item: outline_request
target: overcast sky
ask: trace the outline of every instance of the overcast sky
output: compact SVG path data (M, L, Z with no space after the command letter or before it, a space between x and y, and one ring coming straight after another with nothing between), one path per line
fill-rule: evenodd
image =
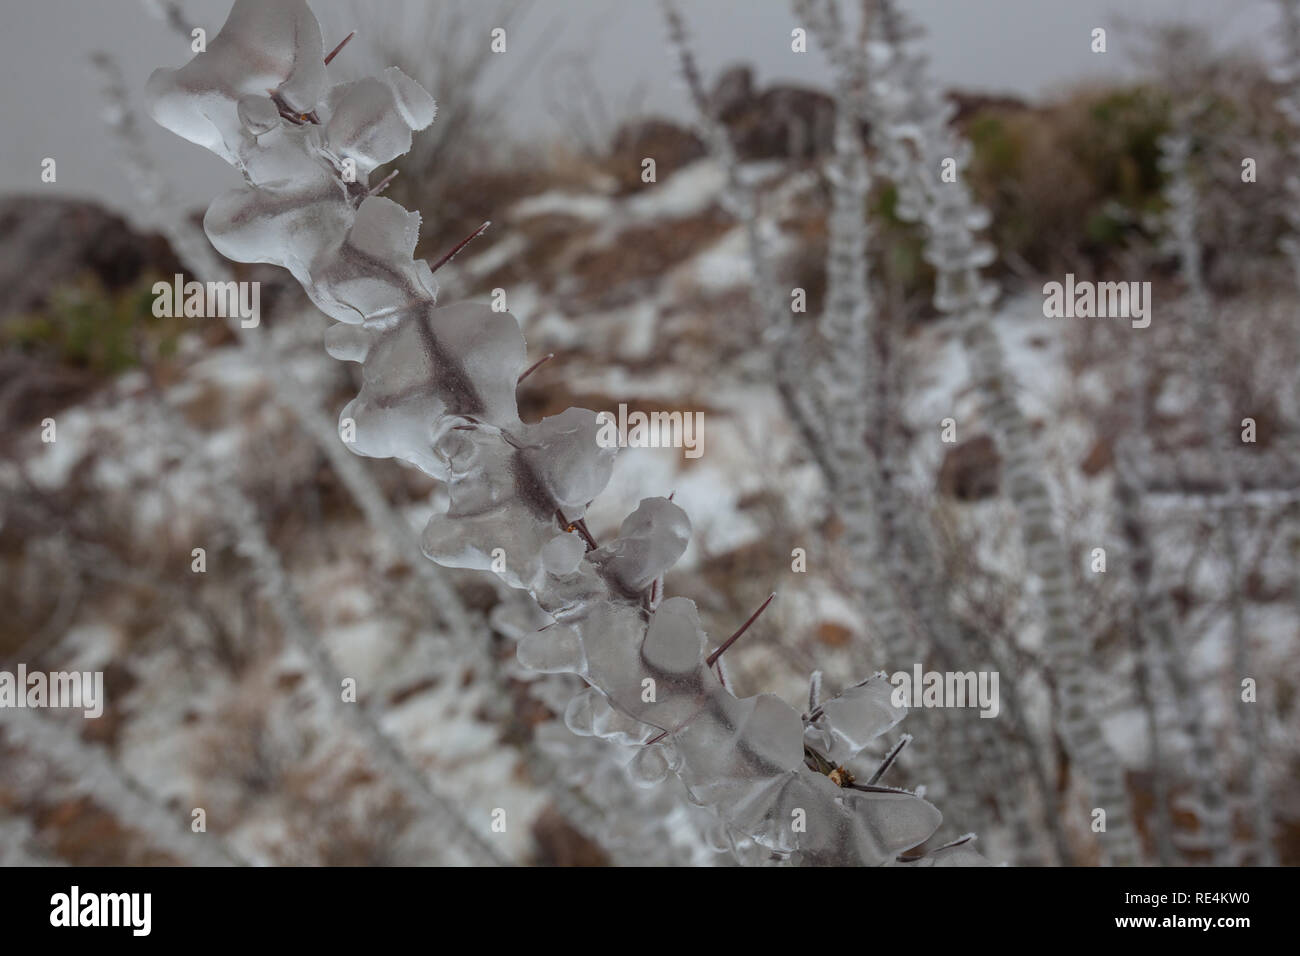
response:
M135 204L98 119L99 86L87 66L91 50L105 50L118 58L131 89L139 91L154 67L179 65L191 56L184 39L147 14L140 0L0 0L5 26L0 35L0 193L58 190L59 194L95 197L125 212ZM1014 93L1034 99L1075 81L1132 70L1136 37L1124 25L1126 16L1144 21L1189 20L1207 25L1222 43L1265 48L1277 18L1270 0L901 0L928 31L935 72L947 86ZM528 81L509 100L510 129L524 141L539 141L560 129L546 107L542 81L564 57L585 57L606 101L615 111L639 98L645 107L669 116L689 116L683 93L665 49L658 3L648 0L525 0L526 14L510 32L508 53L492 58L489 68L497 79L513 73L548 31L557 34ZM719 68L738 61L753 62L762 80L824 81L825 66L815 48L803 56L790 52L790 30L798 24L787 0L682 0L700 62L710 80ZM154 128L148 136L160 166L198 209L215 193L236 184L236 174L205 151ZM403 16L400 0L322 0L313 4L326 28L327 47L342 37L331 35L335 24L350 23L365 32L367 20ZM185 0L185 15L212 36L224 20L231 0ZM1092 28L1107 27L1110 52L1099 56L1088 49ZM58 160L58 184L46 187L39 180L41 158ZM484 0L428 0L487 9Z

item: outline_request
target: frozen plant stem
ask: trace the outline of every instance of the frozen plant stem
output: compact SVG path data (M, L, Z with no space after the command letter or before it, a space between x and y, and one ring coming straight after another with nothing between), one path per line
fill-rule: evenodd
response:
M1264 776L1265 752L1260 702L1242 702L1235 687L1243 677L1261 677L1251 667L1250 637L1245 616L1244 582L1238 526L1245 521L1241 473L1238 457L1244 445L1233 446L1236 427L1229 397L1219 395L1224 383L1223 347L1211 297L1202 271L1200 242L1198 234L1199 206L1198 188L1193 178L1191 160L1193 141L1189 127L1201 104L1184 100L1174 108L1173 131L1161 140L1162 162L1167 178L1166 188L1168 241L1177 256L1187 293L1185 301L1196 343L1192 351L1199 406L1207 427L1207 444L1227 487L1227 505L1220 512L1220 533L1227 570L1227 598L1229 613L1233 681L1232 709L1244 747L1252 836L1250 847L1257 865L1276 865L1276 855L1273 847L1271 810ZM1220 847L1210 848L1222 860ZM1230 820L1220 825L1230 829Z
M695 107L706 144L727 175L729 204L743 225L755 286L755 297L764 316L765 331L773 340L771 351L779 394L807 449L826 478L845 526L846 549L856 557L849 564L852 589L862 602L891 662L914 659L921 642L908 626L894 592L873 569L885 566L878 535L873 531L875 508L880 499L874 465L865 442L874 407L874 358L868 324L872 314L865 268L866 229L862 211L869 184L865 161L850 117L852 92L841 89L836 129L835 207L829 225L828 306L822 318L823 334L836 345L830 353L835 373L824 389L807 388L807 366L814 358L796 336L775 285L773 264L763 239L755 190L742 182L737 157L726 127L712 115L696 61L688 43L684 22L673 0L661 0L671 46Z
M234 484L224 481L214 484L214 494L223 504L221 511L237 533L243 552L254 562L258 578L291 643L299 647L311 665L321 692L338 703L339 714L366 742L368 752L406 792L414 808L430 817L450 844L461 847L468 861L505 865L506 859L478 836L460 818L455 808L408 760L383 729L367 704L343 704L338 690L341 678L325 650L307 625L276 551L270 546L253 505ZM296 418L331 464L372 527L403 553L432 595L435 611L457 641L473 641L477 635L458 596L438 571L422 559L409 526L387 503L360 461L339 444L337 429L317 412L314 399L290 369L275 365L276 356L257 346L235 316L227 320L238 344L262 370L279 403ZM96 54L93 61L103 80L107 126L124 153L126 171L145 205L172 211L177 205L143 145L143 137L129 105L118 68L109 56ZM164 230L181 259L202 277L223 282L234 281L233 271L213 252L210 243L178 212L163 218ZM159 399L176 441L196 456L202 454L201 445L175 413Z
M970 159L970 147L948 125L954 109L928 75L924 56L907 47L917 34L891 0L878 0L876 7L884 43L885 64L872 75L874 88L867 120L880 131L882 162L899 189L899 215L923 222L927 236L925 257L937 270L935 304L940 311L958 318L975 385L984 399L984 410L999 436L1007 463L1006 488L1020 515L1020 532L1030 567L1038 577L1045 629L1044 651L1060 692L1062 738L1092 791L1092 806L1106 810L1106 833L1098 834L1104 858L1121 865L1136 862L1138 849L1121 768L1094 715L1088 647L1073 618L1071 570L1073 564L1061 534L1053 527L1051 499L1029 426L1014 395L1011 377L989 312L998 291L980 272L994 259L994 250L976 236L989 220L986 212L976 205L964 180L942 183L938 175L945 159L953 159L962 171Z
M755 285L754 297L763 317L764 334L772 343L773 369L778 391L796 429L823 472L830 473L835 466L828 450L822 423L826 418L803 385L803 345L794 334L788 310L784 306L771 266L772 262L762 230L756 190L743 182L740 176L740 163L725 127L712 115L698 66L689 46L684 22L673 0L660 0L667 28L667 38L698 117L701 135L710 153L721 165L727 178L724 202L742 224Z
M818 392L815 401L826 417L827 458L837 469L828 476L856 573L855 589L869 600L867 611L882 620L888 667L900 668L931 653L940 667L962 671L976 646L959 638L937 559L909 504L890 456L894 452L888 335L872 296L866 211L870 177L860 125L871 114L869 66L865 46L873 24L864 19L862 50L844 41L845 29L836 0L795 0L794 8L825 50L833 69L836 112L834 155L829 173L832 201L828 229L826 305L818 321L821 348L814 352L807 379ZM989 800L977 799L980 780L1016 778L1006 748L986 722L971 724L946 714L927 714L935 728L924 741L936 750L949 742L941 758L951 778L962 782L952 790L950 809L960 810L963 825L987 826L986 804L994 801L1012 822L1021 862L1037 861L1021 797L1009 801L1001 788L987 785ZM939 755L920 750L922 772L933 775Z
M671 597L649 612L645 597L651 586L684 552L691 528L683 511L663 498L645 498L610 543L596 548L555 521L557 513L576 523L609 480L614 450L600 447L596 413L576 407L532 425L519 419L514 390L528 359L515 318L477 303L435 307L436 284L428 264L412 259L420 218L385 198L361 193L370 172L410 149L412 133L433 121L434 103L425 91L396 68L351 84L328 83L319 27L303 0L237 0L221 33L184 68L156 71L148 83L152 114L163 126L225 158L244 173L247 185L217 198L205 216L205 230L219 251L235 260L272 262L288 268L320 309L339 322L325 334L331 355L361 364L362 390L341 414L355 426L354 452L377 457L401 457L448 484L449 509L432 517L423 537L425 554L447 565L494 571L506 585L526 590L556 622L519 642L520 663L541 671L576 673L590 686L571 701L565 721L574 732L641 743L660 730L669 737L638 754L634 770L647 783L677 773L696 802L713 808L748 859L817 863L884 864L928 839L942 820L934 808L911 793L845 790L803 763L807 736L842 764L904 716L888 704L888 684L879 678L857 685L826 705L820 725L805 725L793 708L771 694L737 700L705 664L706 639L693 601ZM280 117L277 101L321 121L296 125ZM342 179L343 166L356 170L355 183Z
M293 416L321 452L370 525L405 559L427 590L434 613L455 640L467 642L478 638L478 631L452 585L438 568L423 559L415 534L403 518L391 507L364 465L340 443L337 427L318 410L316 401L294 371L257 341L266 334L263 328L255 335L240 327L238 316L226 319L232 334L246 356L259 368L278 404ZM145 140L128 101L118 65L108 55L95 53L92 60L102 79L106 125L124 155L124 168L142 205L164 211L160 227L182 262L201 279L227 283L235 279L232 268L215 253L210 243L179 208L167 182L145 147Z
M1170 593L1156 584L1155 554L1151 541L1151 526L1144 509L1146 483L1140 462L1151 458L1145 375L1148 364L1139 350L1134 350L1127 367L1130 416L1128 437L1116 442L1114 489L1121 533L1128 547L1135 591L1133 616L1139 696L1151 697L1151 684L1160 673L1168 678L1180 723L1190 742L1192 759L1187 769L1199 799L1197 843L1215 866L1230 864L1231 823L1225 784L1218 769L1218 756L1197 690L1190 678L1185 664L1186 650L1178 646L1176 615ZM1147 700L1155 821L1154 828L1159 861L1166 865L1169 848L1164 844L1174 834L1167 804L1168 788L1162 753L1159 715L1154 700Z
M72 727L28 709L14 708L7 710L0 729L11 743L20 745L35 755L51 760L75 779L80 787L100 806L114 813L123 825L134 829L145 839L183 863L205 866L242 865L245 861L216 834L194 834L172 811L156 802L140 784L126 774L99 745L86 744Z
M319 693L329 700L336 715L356 732L365 745L366 754L403 790L415 811L427 816L442 840L463 852L466 861L478 865L508 866L510 862L465 821L450 800L432 786L424 772L414 766L384 729L369 699L347 702L341 696L342 678L322 640L310 629L278 551L271 545L254 503L239 489L234 476L219 475L210 488L220 514L234 532L238 552L249 560L263 596L273 609L290 643L307 659ZM204 454L202 442L160 395L158 404L169 427L171 439L188 460L201 460Z

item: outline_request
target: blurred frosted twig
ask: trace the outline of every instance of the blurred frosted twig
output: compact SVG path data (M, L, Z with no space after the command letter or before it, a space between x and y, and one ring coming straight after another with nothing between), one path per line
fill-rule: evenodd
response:
M769 247L762 227L757 190L741 178L739 160L726 129L713 115L698 67L690 47L684 22L673 0L660 0L667 27L667 38L697 115L699 129L709 151L721 165L728 180L724 202L742 224L755 285L754 296L763 318L764 335L772 347L776 385L786 408L807 449L824 473L830 474L835 464L830 458L824 431L826 416L801 384L805 357L804 344L793 331L790 313L776 284Z
M1136 468L1127 461L1127 449L1119 448L1116 455L1114 489L1120 529L1128 548L1133 588L1133 634L1135 682L1139 700L1146 714L1150 770L1154 805L1152 835L1159 863L1166 866L1172 864L1171 849L1172 824L1168 804L1169 792L1158 703L1154 691L1157 675L1170 672L1166 651L1173 627L1167 595L1153 586L1153 559L1141 510L1142 497ZM1207 739L1198 713L1194 713L1192 724L1183 723L1192 740L1195 756L1194 776L1204 775L1207 781L1213 781L1213 750L1203 751L1202 747ZM1202 801L1208 810L1219 809L1205 821L1209 828L1221 825L1223 805L1202 785ZM1195 712L1196 706L1189 701L1184 705ZM1214 838L1211 844L1222 845L1221 838ZM1201 757L1208 757L1208 765L1202 765Z
M235 537L237 552L250 561L259 589L279 619L287 639L308 661L319 692L345 724L353 728L364 742L367 755L379 765L387 779L395 782L408 795L415 810L426 815L446 844L460 849L471 864L509 865L508 861L464 820L452 801L431 784L425 772L415 767L382 726L381 717L370 700L360 697L353 703L343 700L343 679L325 645L309 626L278 551L271 545L256 506L239 487L233 476L220 473L221 462L213 460L214 479L209 488L218 512ZM202 439L176 413L161 394L157 403L174 443L188 459L196 461L211 458Z
M1095 713L1089 650L1074 620L1070 554L1053 523L1051 499L1029 426L1018 404L1002 347L993 328L991 310L998 290L980 274L996 254L976 233L988 223L988 214L976 204L965 181L940 182L942 161L952 159L960 172L970 160L970 147L949 126L954 110L928 73L925 56L912 48L919 33L890 0L875 3L886 62L873 73L872 126L883 138L882 161L899 190L899 215L920 220L927 230L925 257L936 270L935 307L959 319L973 380L984 400L984 411L1000 439L1007 465L1006 491L1021 516L1020 531L1030 570L1039 577L1039 595L1045 623L1045 651L1062 701L1061 733L1067 748L1091 788L1095 805L1107 813L1107 830L1100 838L1104 856L1121 865L1136 861L1138 853L1121 766L1105 739Z
M1176 613L1168 590L1157 586L1151 524L1144 507L1149 494L1148 468L1143 464L1152 460L1146 390L1147 364L1140 349L1133 349L1126 362L1129 419L1126 433L1116 438L1114 491L1119 529L1128 549L1134 594L1133 619L1137 688L1147 714L1154 807L1153 835L1160 863L1169 864L1167 842L1175 837L1167 803L1169 790L1158 704L1153 698L1156 681L1163 675L1168 681L1179 722L1191 745L1191 761L1187 769L1199 802L1197 843L1216 865L1229 863L1230 812L1213 740L1197 690L1188 675L1184 650L1178 646Z
M835 468L827 477L836 509L843 522L854 591L868 600L867 611L883 617L887 668L901 668L924 657L928 646L947 660L953 641L942 641L939 632L951 623L943 605L921 597L921 549L917 547L915 522L903 516L896 470L888 460L891 396L880 338L885 333L873 298L868 256L870 240L866 211L871 179L860 129L861 118L868 110L868 77L866 59L838 40L845 28L834 0L796 0L794 8L825 49L833 69L835 113L834 149L828 176L831 188L826 267L827 285L825 305L818 319L819 349L804 378L826 416L827 458ZM993 760L998 750L940 734L912 752L911 758L942 749L949 779L961 782L949 788L949 800L960 826L988 829L983 805L973 797L979 773L974 754ZM937 720L965 739L972 728L959 720ZM915 771L936 775L934 752ZM902 627L902 606L906 608L912 626Z
M880 634L887 657L898 664L916 656L920 637L909 628L895 594L875 570L885 566L873 525L879 497L875 469L866 442L877 379L870 376L873 360L868 323L872 310L865 275L866 226L861 211L870 182L854 125L837 119L836 208L830 221L828 296L837 307L824 310L821 324L832 345L833 377L819 376L816 387L808 387L809 369L817 363L807 342L796 333L776 285L774 264L762 228L757 191L740 177L740 162L725 126L713 115L684 22L673 0L661 0L670 45L696 111L696 117L708 149L727 175L728 205L743 225L754 284L754 296L762 312L779 394L807 449L825 477L846 527L846 548L854 557L848 568L854 592L865 605L872 630Z
M1282 22L1281 36L1287 60L1273 69L1274 77L1283 90L1278 102L1279 110L1290 125L1289 147L1290 167L1284 174L1283 185L1286 198L1282 213L1290 232L1280 243L1280 247L1290 263L1296 288L1300 288L1300 175L1295 164L1300 158L1300 0L1277 0Z
M164 23L173 30L189 40L191 35L191 26L185 16L181 3L177 0L141 0L141 4L150 15Z
M1277 861L1272 841L1272 818L1264 775L1265 751L1260 702L1245 703L1236 697L1235 684L1245 677L1255 678L1258 687L1267 684L1251 667L1250 636L1245 616L1244 581L1238 527L1245 516L1240 464L1230 436L1236 433L1235 415L1231 415L1231 400L1219 394L1224 384L1223 351L1212 299L1202 271L1200 240L1198 234L1198 189L1192 170L1193 141L1191 127L1195 116L1205 107L1199 99L1185 97L1175 104L1172 132L1161 139L1161 164L1167 176L1165 188L1167 244L1176 256L1186 290L1185 305L1190 314L1190 330L1198 341L1191 351L1202 419L1206 424L1206 444L1215 458L1216 469L1226 482L1227 504L1220 514L1220 538L1227 567L1227 592L1234 685L1232 710L1246 750L1245 759L1254 857L1259 865L1273 865ZM1226 847L1211 847L1218 860L1223 861ZM1186 83L1177 86L1186 94Z
M219 835L208 833L196 834L171 810L161 805L100 746L83 741L72 725L39 715L30 708L8 708L0 722L0 729L11 743L21 746L37 757L48 759L70 776L79 791L91 797L96 804L114 813L123 825L134 830L155 846L184 863L206 866L242 865L246 862Z
M450 844L460 846L471 862L505 864L505 858L464 824L452 804L415 769L385 732L367 704L346 704L341 697L341 677L321 644L309 630L277 552L270 545L253 504L230 482L217 482L216 496L223 501L222 513L239 535L242 550L258 568L258 579L291 640L309 660L327 698L338 702L343 716L366 741L369 752L401 787L412 795L414 805L433 819ZM263 371L280 403L293 414L325 455L368 519L399 551L430 590L438 616L459 641L474 640L474 632L462 603L443 575L424 560L411 528L392 510L360 462L337 439L337 430L317 412L315 401L283 362L273 365L274 355L256 347L233 316L229 321L237 341ZM172 213L162 217L164 229L179 256L207 280L233 280L233 271L217 256L201 232L179 214L144 145L143 134L130 107L119 69L107 54L96 54L92 59L104 82L105 122L124 155L127 173L145 203ZM201 443L190 439L188 430L164 403L159 404L172 421L175 434L197 454L202 454Z
M901 392L889 360L894 350L889 329L871 303L866 216L867 181L861 123L878 132L883 122L872 102L871 48L881 43L872 33L882 25L867 11L860 26L858 43L851 43L836 0L795 0L795 9L825 51L833 69L837 117L836 154L831 176L832 204L829 232L827 302L819 326L830 367L813 376L828 393L822 404L838 418L852 420L854 405L867 411L855 446L836 457L850 466L841 484L872 488L860 524L879 516L872 536L888 545L876 556L859 551L857 560L888 570L900 599L928 641L937 662L948 669L962 670L974 651L993 657L992 641L977 635L961 635L950 605L951 582L915 514L925 512L906 500L898 464L906 457L896 438L895 405ZM972 725L953 716L951 732L939 735L945 746L943 762L959 786L968 824L987 828L987 805L994 804L1010 826L1019 863L1034 864L1043 859L1027 813L1028 801L1023 794L1010 795L1000 781L1023 778L1029 769L1010 741L981 720ZM1014 672L1001 667L1004 687L1014 694ZM918 660L925 648L918 646L910 654ZM850 171L863 166L862 176Z

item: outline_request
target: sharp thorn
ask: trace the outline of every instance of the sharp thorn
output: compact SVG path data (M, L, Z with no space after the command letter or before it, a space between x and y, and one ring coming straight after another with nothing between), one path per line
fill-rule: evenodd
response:
M572 522L565 518L562 509L556 508L555 515L562 530L566 533L577 532L583 539L586 545L587 551L595 550L598 546L585 524L585 519L578 519Z
M467 245L471 241L483 233L490 225L491 221L486 221L474 231L474 232L458 243L458 244L431 266L431 272L435 272L447 263Z
M368 195L378 195L395 179L398 174L399 170L393 170L386 176L379 183L368 191Z
M725 651L749 628L775 597L777 593L773 592L739 629L734 633L716 650L707 658L706 663L708 667L712 667Z
M354 29L329 53L324 57L324 64L328 65L350 40L357 34Z
M546 362L554 358L554 353L549 353L523 371L517 378L517 385L521 383L538 368Z
M911 734L903 734L897 742L886 755L867 782L868 785L875 785L895 761L904 748L912 739Z

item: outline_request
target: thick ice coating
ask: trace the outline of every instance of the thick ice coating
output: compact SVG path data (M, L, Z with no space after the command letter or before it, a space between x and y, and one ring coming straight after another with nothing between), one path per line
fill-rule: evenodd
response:
M449 507L431 519L423 535L424 552L442 564L492 571L511 587L526 589L553 622L519 640L519 661L539 671L577 673L590 685L569 704L564 720L573 731L642 747L630 770L643 783L678 774L694 800L717 814L720 843L747 848L745 858L850 864L884 864L929 838L941 821L936 809L911 793L846 790L805 764L807 746L840 763L901 718L874 678L827 702L809 723L775 695L736 699L706 662L707 639L693 601L672 597L653 609L647 591L685 552L691 529L684 511L664 498L645 498L606 545L590 551L573 525L609 481L615 449L600 447L595 413L575 407L534 424L519 420L514 388L527 356L516 319L473 302L438 308L430 267L414 257L420 217L367 190L370 173L410 148L412 133L434 120L433 98L401 71L330 87L322 59L321 30L303 0L237 0L222 32L184 68L156 71L148 87L152 114L162 125L223 157L243 172L247 185L218 198L206 213L205 230L221 253L238 261L275 263L291 271L320 309L337 322L326 337L330 355L361 364L362 390L341 414L341 435L358 454L405 459L447 483Z
M245 95L266 98L275 93L291 110L308 113L320 102L326 87L323 44L319 25L304 0L236 0L219 34L185 66L176 70L157 70L150 78L147 89L153 118L164 127L238 165L242 130L237 105Z
M622 522L618 539L594 553L592 557L606 572L632 593L642 592L681 557L689 543L690 523L684 511L665 498L648 498L642 500L636 510Z
M812 746L835 763L843 764L853 759L876 738L896 725L906 714L907 708L893 705L892 698L893 687L882 672L846 690L822 704L810 717L803 738Z

